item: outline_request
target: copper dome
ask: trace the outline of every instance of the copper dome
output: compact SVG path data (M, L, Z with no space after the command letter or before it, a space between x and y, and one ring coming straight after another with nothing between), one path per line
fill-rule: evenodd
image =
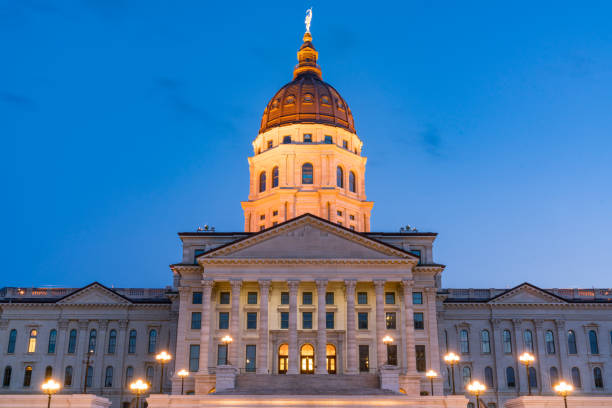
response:
M299 123L319 123L339 127L355 133L353 118L350 110L346 102L334 88L321 79L321 71L317 63L317 53L311 41L311 35L307 32L304 36L304 43L298 52L298 64L294 70L294 79L279 90L269 102L264 112L259 133L263 133L275 127Z

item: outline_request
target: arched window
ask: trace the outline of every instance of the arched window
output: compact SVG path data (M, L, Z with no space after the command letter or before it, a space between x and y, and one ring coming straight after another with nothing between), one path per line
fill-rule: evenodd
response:
M569 330L568 333L568 353L571 354L577 354L577 346L575 333L573 330Z
M302 167L302 184L313 184L313 165L309 163L305 163Z
M354 172L350 170L349 175L349 191L355 193L356 191L356 177Z
M464 388L471 382L471 368L468 366L464 366L462 370L462 376Z
M146 369L146 380L150 386L153 382L154 378L154 367L152 366L148 366Z
M337 168L337 186L341 188L345 187L344 186L344 179L343 170L339 165Z
M524 332L524 336L525 350L531 352L529 353L534 353L533 342L533 336L531 331L529 330L525 330Z
M484 374L485 378L485 382L486 386L490 389L494 387L493 371L491 367L485 367Z
M137 331L133 329L132 331L131 329L129 336L128 349L128 353L133 355L136 351L136 349Z
M279 186L279 169L278 167L274 167L272 171L272 188L275 188Z
M460 349L461 353L469 353L469 338L468 331L464 329L460 331Z
M93 366L87 366L86 377L86 381L87 387L91 387L93 383Z
M65 387L69 387L72 386L72 382L73 370L72 366L67 366L65 369L64 385Z
M112 329L109 334L108 349L108 353L110 354L114 354L116 349L117 335L117 334L116 330Z
M481 352L483 353L487 353L487 354L491 352L490 343L490 335L488 330L482 330L481 333Z
M604 389L602 372L600 367L594 367L593 372L594 382L595 388L599 388Z
M157 330L153 329L154 330L150 330L149 335L148 349L148 353L154 353L156 352L157 334Z
M38 333L36 329L32 329L30 332L29 340L28 345L28 353L34 353L36 349L37 333Z
M4 371L3 382L3 387L9 387L10 385L11 378L12 372L12 367L10 366L6 366Z
M590 350L591 354L599 354L598 344L597 335L595 331L596 330L590 330L589 333L589 340Z
M533 388L537 388L537 380L536 369L533 367L529 367L529 382L531 387Z
M578 368L579 367L573 367L571 370L571 374L573 386L576 388L581 388L581 379L580 372Z
M512 341L511 332L508 330L504 330L503 333L503 345L504 353L508 354L512 353Z
M15 352L15 348L17 336L17 330L13 328L10 332L9 337L7 353L11 354Z
M553 388L559 381L559 377L557 368L553 366L554 367L550 367L549 372L550 379L551 385Z
M128 366L126 369L125 386L127 388L129 387L132 382L134 375L134 370L132 366Z
M28 387L31 385L32 371L32 367L30 366L26 366L24 373L23 385L24 387Z
M51 378L52 378L53 374L53 368L51 366L47 366L45 370L45 374L44 379L47 380Z
M266 175L265 171L262 171L259 176L259 192L264 192L266 189Z
M515 373L513 367L510 366L506 368L506 380L507 386L508 388L512 388L516 387Z
M108 366L107 368L106 366L105 376L104 387L108 388L112 387L113 377L113 368L112 366Z
M545 339L547 354L555 354L555 347L554 336L552 331L548 330L545 335Z
M76 347L77 335L77 331L76 329L72 329L69 334L68 348L67 352L70 354L75 353Z
M88 351L95 351L96 345L97 334L97 330L96 329L92 329L90 332L88 346Z
M50 332L49 336L48 347L48 353L51 354L55 353L56 344L57 332L54 328Z
M468 402L467 407L468 408L475 408L475 407L474 403L470 402Z
M283 138L283 142L281 143L286 144L290 144L291 142L291 136L284 136Z

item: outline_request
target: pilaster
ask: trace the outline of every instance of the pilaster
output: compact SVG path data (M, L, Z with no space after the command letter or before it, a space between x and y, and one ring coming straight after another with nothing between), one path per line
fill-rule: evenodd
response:
M268 316L269 294L271 284L271 280L259 280L260 296L259 323L259 336L257 350L256 370L258 374L269 374L269 363L268 359L269 339Z
M357 361L357 352L355 323L355 291L357 280L345 280L347 313L346 320L346 333L347 355L346 374L358 374Z
M242 284L242 280L238 279L230 279L231 289L231 300L230 333L233 340L229 347L228 353L230 362L235 366L240 366L239 353L241 340L240 337L240 297Z
M200 340L199 373L204 374L209 374L209 356L208 349L209 351L211 319L210 315L211 301L211 295L214 284L213 279L204 279L201 281L202 289L202 302L201 317Z
M317 342L315 366L315 374L327 374L326 359L326 347L327 343L326 322L326 318L325 297L328 281L324 279L316 279L317 293L317 313L318 317L317 322Z
M372 282L374 283L376 300L375 299L376 313L376 337L375 341L376 347L376 354L377 368L381 369L386 362L386 346L382 341L386 331L384 308L384 291L385 279L377 279Z
M299 360L298 346L297 329L297 300L299 281L297 280L290 280L287 282L289 289L289 329L288 327L289 343L288 374L298 374Z

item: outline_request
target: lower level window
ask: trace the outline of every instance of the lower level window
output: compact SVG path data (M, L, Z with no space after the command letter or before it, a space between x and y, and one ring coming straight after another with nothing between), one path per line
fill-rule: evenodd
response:
M247 315L247 329L257 329L257 312L248 312Z
M414 329L419 330L423 330L424 328L424 317L423 313L417 312L418 313L414 313Z
M199 370L199 366L200 346L198 345L190 345L189 360L189 370L192 372L196 372Z
M369 346L367 345L359 345L359 371L362 372L368 372L369 370Z
M303 329L312 329L312 312L303 312Z
M217 365L226 365L227 363L227 356L228 348L226 344L219 344L218 347L217 361Z
M425 346L423 345L416 345L415 347L416 363L416 367L418 372L425 372L426 370L426 361Z
M255 372L256 370L256 346L254 345L248 345L246 346L246 350L245 371L248 372Z
M363 330L367 330L368 328L368 313L366 312L362 312L358 313L358 329Z
M287 312L281 312L280 327L282 329L288 329L289 323L289 313Z

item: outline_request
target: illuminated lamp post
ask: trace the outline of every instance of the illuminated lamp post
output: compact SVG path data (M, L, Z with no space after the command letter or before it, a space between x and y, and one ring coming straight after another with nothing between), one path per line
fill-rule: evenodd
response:
M529 397L530 396L532 395L531 389L531 385L529 369L530 364L535 360L535 357L531 354L527 352L524 352L523 354L519 356L519 361L523 364L525 365L527 377L528 393Z
M166 363L172 359L172 356L165 351L163 351L156 355L156 360L160 362L161 366L160 385L160 394L164 393L163 392L164 367L165 363Z
M59 390L60 388L60 384L52 379L50 379L43 383L41 387L44 393L48 395L48 401L47 408L50 408L52 395L56 394Z
M231 365L231 364L229 360L229 346L233 340L232 336L226 335L220 340L226 345L226 365Z
M130 388L132 392L136 394L136 408L140 408L139 405L140 399L140 395L144 393L148 388L148 384L141 379L136 380L138 381L133 382L130 384Z
M188 370L182 369L176 374L181 378L181 395L185 394L184 393L184 380L189 374Z
M558 394L564 398L564 404L565 408L567 408L567 395L573 391L573 386L569 384L564 381L562 381L554 387L554 389Z
M468 392L476 396L476 408L480 408L480 401L479 397L486 389L485 385L477 381L473 381L472 383L468 384L467 388Z
M451 367L452 389L452 394L456 396L455 385L455 380L454 367L456 363L460 360L460 357L456 354L452 352L448 353L444 356L444 361Z
M431 391L431 396L435 395L434 394L434 388L433 381L438 375L436 371L430 369L426 372L425 376L430 379Z
M387 335L383 337L382 341L387 347L387 365L391 365L390 359L389 346L389 345L393 343L394 339L391 336Z

